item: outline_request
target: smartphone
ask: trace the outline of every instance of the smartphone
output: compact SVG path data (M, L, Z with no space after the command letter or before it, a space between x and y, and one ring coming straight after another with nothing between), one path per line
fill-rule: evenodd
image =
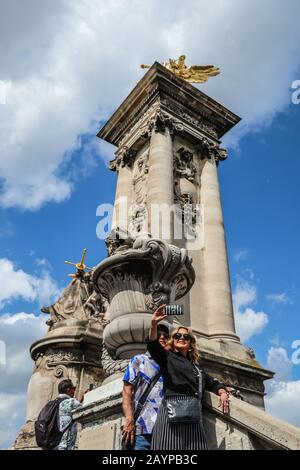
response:
M89 391L93 390L94 386L95 385L91 383L89 386Z
M183 315L184 313L184 306L182 305L166 305L164 309L164 314L167 315Z

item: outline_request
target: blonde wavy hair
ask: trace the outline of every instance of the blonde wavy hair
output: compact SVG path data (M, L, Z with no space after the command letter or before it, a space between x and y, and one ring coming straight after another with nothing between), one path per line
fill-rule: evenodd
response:
M186 330L186 331L191 337L190 343L190 347L188 351L188 356L187 356L191 361L191 362L195 364L199 364L200 359L200 355L196 342L196 338L193 333L191 328L189 327L183 326L179 326L173 330L171 334L171 336L168 342L167 343L166 349L171 349L175 352L174 341L174 335L180 331L178 330Z

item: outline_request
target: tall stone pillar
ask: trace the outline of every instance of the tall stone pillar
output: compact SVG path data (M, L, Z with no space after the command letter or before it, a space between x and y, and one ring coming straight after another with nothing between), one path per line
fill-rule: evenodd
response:
M172 140L169 128L167 127L160 131L156 128L153 128L150 140L149 161L148 186L147 204L149 217L149 232L152 231L152 235L156 238L162 239L169 243L172 243L173 237L173 229L172 214L169 209L173 204L174 198L173 165L173 155ZM153 229L157 229L157 233L153 233Z
M205 159L201 174L200 200L203 205L204 225L204 238L202 287L203 297L203 313L207 320L208 333L211 339L221 338L239 341L235 333L234 317L228 263L225 236L224 225L217 170L217 164L215 158L211 157L210 159Z
M119 228L123 231L128 231L129 209L132 202L132 162L135 154L131 152L126 148L116 152L116 158L110 165L110 170L118 172L118 176L116 188L114 210L112 224L112 230Z

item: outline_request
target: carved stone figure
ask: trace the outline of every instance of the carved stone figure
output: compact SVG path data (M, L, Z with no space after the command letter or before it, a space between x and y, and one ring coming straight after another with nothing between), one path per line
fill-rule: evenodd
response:
M148 165L149 151L140 156L136 161L134 166L133 181L132 179L135 198L135 202L138 204L143 204L146 202L147 190L147 184L146 186L147 178L148 171L149 169Z
M196 184L197 182L196 177L197 173L197 169L193 161L193 154L182 146L177 152L175 159L174 166L175 175L180 178L184 178L191 182L191 183Z
M133 239L128 232L118 227L115 229L113 229L105 240L105 242L107 249L108 255L110 256L117 252L123 251L131 247L132 247L134 241Z
M103 313L104 307L103 308L104 300L99 293L94 292L92 283L91 282L91 273L86 273L82 272L75 277L64 290L58 300L53 304L47 307L42 307L41 311L50 315L50 319L46 323L50 326L50 331L54 324L60 321L71 319L87 320L96 315L100 318Z

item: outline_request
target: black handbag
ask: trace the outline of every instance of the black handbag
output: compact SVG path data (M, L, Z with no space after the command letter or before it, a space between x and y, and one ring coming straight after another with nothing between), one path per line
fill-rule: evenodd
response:
M167 412L168 420L170 424L190 423L190 424L199 422L201 419L201 410L202 388L202 373L197 367L199 381L198 384L198 397L190 396L178 396L169 397L165 399L165 404Z

